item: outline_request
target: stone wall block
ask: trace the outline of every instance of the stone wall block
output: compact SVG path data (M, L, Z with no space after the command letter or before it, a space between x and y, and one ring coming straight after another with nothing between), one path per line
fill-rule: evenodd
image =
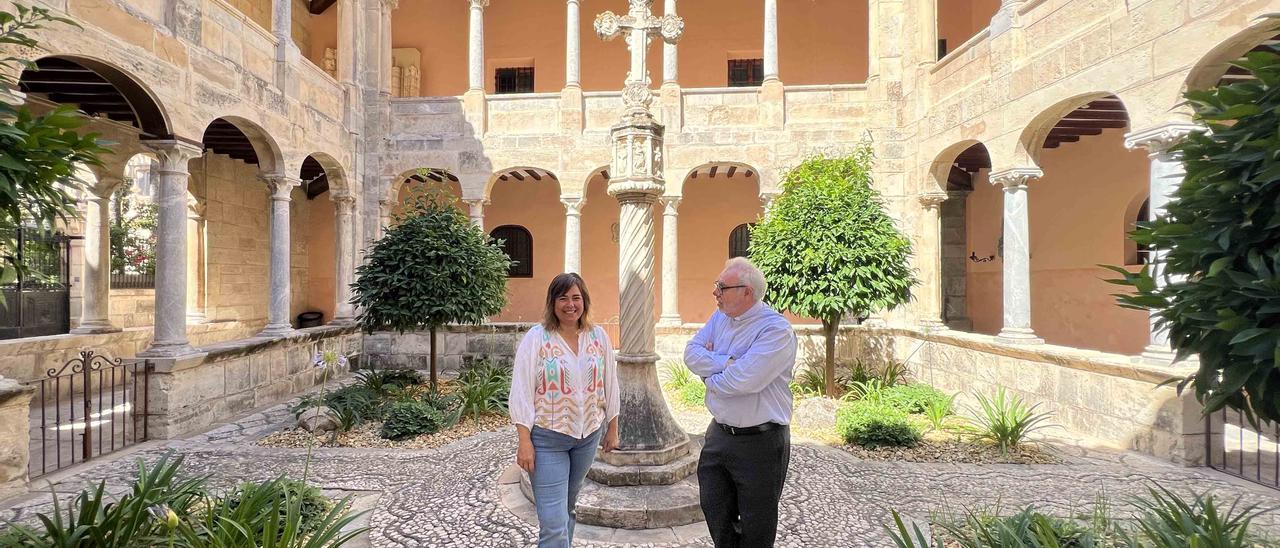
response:
M27 488L30 434L28 430L30 403L33 392L32 388L24 386L13 380L0 377L0 500L20 494Z

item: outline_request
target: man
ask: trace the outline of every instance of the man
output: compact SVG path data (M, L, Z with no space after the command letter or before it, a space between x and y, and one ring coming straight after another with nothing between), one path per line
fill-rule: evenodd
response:
M746 258L731 258L714 284L718 309L687 345L684 356L687 367L705 380L706 404L713 417L706 433L698 467L701 506L716 548L772 547L777 533L778 505L789 461L792 394L789 387L796 354L796 338L788 320L761 301L767 287L763 274Z

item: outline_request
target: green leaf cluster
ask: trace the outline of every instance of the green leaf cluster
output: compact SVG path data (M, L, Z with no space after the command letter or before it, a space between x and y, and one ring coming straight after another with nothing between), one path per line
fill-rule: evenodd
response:
M456 393L461 402L462 412L470 415L477 420L485 413L508 414L508 402L513 373L511 367L501 365L491 359L486 358L473 364L462 372L457 382L458 388Z
M46 227L75 214L73 193L85 185L77 176L78 165L100 165L98 155L111 152L103 147L96 133L81 134L78 130L87 123L87 118L73 107L63 105L38 115L25 107L16 107L0 99L0 228L12 228L24 223ZM51 15L48 9L15 4L14 12L0 11L0 50L10 46L34 49L38 42L28 33L42 28L49 23L75 24L69 20ZM0 89L14 87L17 82L7 74L36 68L30 60L13 56L0 57ZM12 253L3 253L4 258L0 268L0 279L11 280L26 273L26 268L15 260ZM5 236L0 242L0 248L15 250L16 242L12 236Z
M1183 158L1187 174L1160 216L1151 223L1141 223L1132 236L1137 243L1163 252L1162 273L1145 269L1135 274L1111 266L1123 278L1110 281L1135 288L1135 294L1117 296L1124 307L1154 310L1158 328L1167 328L1171 345L1180 359L1198 354L1198 370L1178 383L1179 392L1191 385L1206 414L1228 407L1242 411L1253 421L1280 422L1280 266L1280 48L1268 46L1233 63L1253 74L1253 79L1185 94L1206 131L1191 134L1171 150Z
M779 310L834 323L847 314L862 316L908 302L912 285L918 283L910 266L911 242L894 225L879 194L871 185L872 153L870 143L862 143L848 156L834 158L816 157L808 159L787 173L782 184L782 192L762 221L752 229L749 257L764 273L769 284L766 300Z
M907 447L916 445L924 436L917 426L911 422L905 412L887 404L869 400L858 400L843 406L837 413L836 429L845 442L869 448L886 447Z

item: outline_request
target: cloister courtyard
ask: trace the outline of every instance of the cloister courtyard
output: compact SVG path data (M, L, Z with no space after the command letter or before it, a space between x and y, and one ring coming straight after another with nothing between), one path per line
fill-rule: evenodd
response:
M102 149L59 188L72 203L65 218L0 225L2 265L22 265L0 285L0 544L101 481L111 500L128 500L141 474L182 458L180 478L204 477L209 498L169 521L165 507L143 509L157 532L194 527L196 513L233 507L253 489L270 488L320 514L348 495L350 546L530 546L538 532L527 486L515 466L516 433L503 408L515 350L523 334L543 317L546 286L560 272L579 272L592 288L593 314L624 363L623 455L592 470L575 546L710 546L693 472L706 423L705 386L681 364L685 345L716 309L711 286L727 259L750 255L804 162L865 156L864 186L904 251L909 292L891 306L842 311L830 324L835 375L826 385L824 323L801 313L787 312L798 339L793 453L782 499L781 546L894 546L894 512L929 535L963 534L966 520L1044 513L1069 530L1103 514L1127 528L1162 494L1257 510L1250 529L1269 546L1280 534L1280 429L1230 408L1206 414L1194 394L1168 383L1197 371L1197 356L1178 358L1157 314L1118 305L1135 290L1107 280L1162 270L1170 250L1136 243L1132 230L1162 217L1189 174L1183 151L1209 124L1187 97L1261 85L1249 66L1270 59L1280 45L1279 0L0 0L0 33L27 38L0 40L0 103L37 117L69 110ZM444 204L451 225L507 260L493 313L406 328L368 322L377 303L362 301L378 249L421 211L424 194ZM989 406L997 409L1044 426L1007 440ZM460 286L476 272L450 271L470 256L436 265ZM896 428L891 447L865 435L870 425ZM1243 342L1267 340L1275 325L1262 322ZM1156 274L1150 291L1181 282ZM3 110L5 129L27 122Z

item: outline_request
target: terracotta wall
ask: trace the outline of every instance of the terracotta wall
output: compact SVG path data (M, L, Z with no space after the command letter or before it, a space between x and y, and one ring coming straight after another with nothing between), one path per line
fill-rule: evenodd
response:
M937 28L938 38L947 40L948 51L954 50L985 28L989 26L990 21L1000 6L1000 0L937 0L937 9L938 15Z
M299 2L295 2L295 6L293 18L294 27L293 32L295 41L303 55L314 64L323 68L324 50L330 48L337 49L337 3L332 6L320 15L312 15L305 9L298 9Z
M1130 227L1133 202L1140 203L1147 193L1148 160L1144 152L1126 150L1123 146L1123 130L1116 129L1053 149L1045 149L1040 160L1045 176L1030 183L1029 208L1031 263L1032 328L1049 343L1126 354L1139 354L1148 339L1147 314L1119 308L1111 295L1121 288L1102 281L1114 276L1097 264L1124 265L1125 233ZM1001 259L985 263L968 262L968 304L974 332L994 334L1001 328ZM1002 192L984 180L976 180L974 192L968 197L968 247L979 256L993 255L1001 232Z
M867 6L865 0L812 0L803 2L781 2L778 10L780 79L789 84L863 83L867 73ZM528 0L521 2L496 3L485 9L485 87L492 94L495 67L535 66L535 92L557 92L565 86L565 3L561 0ZM753 0L701 0L683 2L677 11L686 21L686 33L680 44L680 84L685 87L717 87L727 85L727 62L729 58L759 58L763 47L763 1ZM467 87L468 4L451 0L422 0L402 3L393 15L393 48L416 48L422 53L422 94L426 96L460 95ZM605 43L597 38L592 25L596 14L607 8L617 12L625 8L625 3L614 6L586 3L580 8L581 84L585 91L610 91L620 89L629 64L629 54L621 39ZM662 80L661 45L650 44L648 70L656 87Z
M592 298L592 320L610 329L610 336L616 338L618 332L612 326L617 325L620 311L619 291L619 243L614 237L614 225L619 223L620 207L617 199L607 194L607 182L598 172L588 183L585 193L587 201L582 210L582 267L580 273L588 285ZM661 204L655 204L655 249L661 250ZM655 273L660 274L661 256L655 253ZM655 305L655 313L659 312L660 307ZM654 289L661 287L658 281Z
M564 253L565 210L560 201L560 188L556 181L544 177L542 182L527 178L523 181L514 180L498 181L491 190L491 204L485 207L484 226L489 233L501 225L520 225L531 233L533 241L533 278L508 278L508 306L498 315L493 317L493 321L537 321L541 318L547 285L552 278L564 270Z
M313 199L306 199L305 194L298 190L294 197L298 202L298 217L292 224L294 229L291 235L294 245L294 255L296 259L292 264L292 283L291 320L295 320L298 313L305 311L318 311L324 314L322 321L327 322L333 320L336 303L337 246L336 225L336 209L331 192L326 192Z

